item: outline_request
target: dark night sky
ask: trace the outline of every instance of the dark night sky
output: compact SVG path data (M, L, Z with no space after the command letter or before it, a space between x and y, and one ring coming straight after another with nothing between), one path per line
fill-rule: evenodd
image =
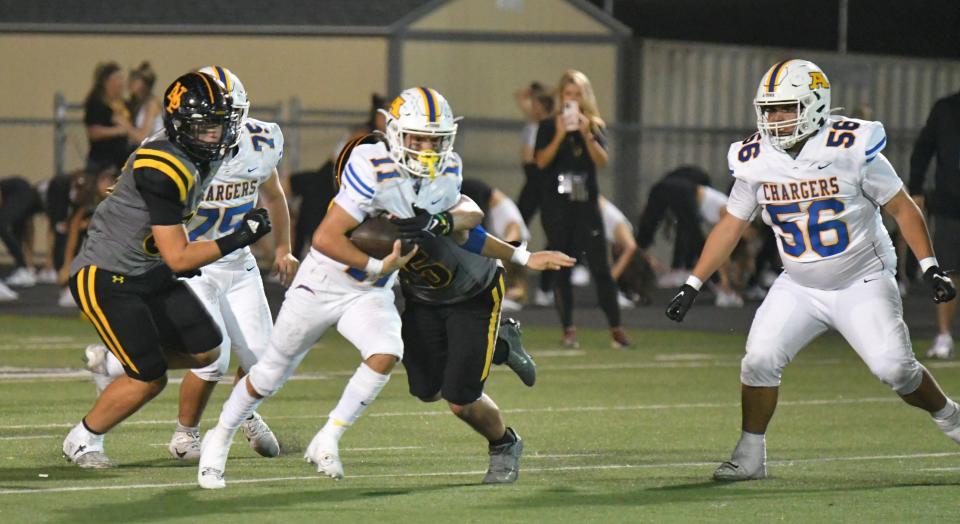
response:
M838 0L773 1L742 0L614 0L614 16L633 30L636 36L667 39L830 50L837 48L838 30ZM848 52L931 57L960 58L960 0L849 0ZM596 5L603 6L603 0L589 0Z

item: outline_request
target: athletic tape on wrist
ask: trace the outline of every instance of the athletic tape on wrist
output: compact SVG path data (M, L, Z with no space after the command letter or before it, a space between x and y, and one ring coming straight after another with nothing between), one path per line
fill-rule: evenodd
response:
M936 257L928 257L919 261L919 265L923 274L931 267L935 266L939 266L938 262Z
M526 266L530 258L531 254L526 248L526 244L521 244L520 246L515 248L509 260L514 263L522 266Z
M364 269L367 274L373 276L378 276L382 273L384 265L383 260L372 257L369 257Z

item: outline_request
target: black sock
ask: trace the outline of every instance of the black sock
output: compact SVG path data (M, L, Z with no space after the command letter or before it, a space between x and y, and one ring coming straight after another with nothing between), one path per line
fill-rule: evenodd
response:
M498 337L497 341L496 341L494 353L492 359L492 364L499 365L505 363L507 360L509 351L509 347L508 343L504 340Z
M514 432L509 428L507 428L503 436L499 439L495 441L490 441L490 446L499 446L505 444L516 442L516 438Z
M82 424L85 429L91 433L95 435L102 435L103 433L98 432L91 429L87 424L84 417L81 421Z

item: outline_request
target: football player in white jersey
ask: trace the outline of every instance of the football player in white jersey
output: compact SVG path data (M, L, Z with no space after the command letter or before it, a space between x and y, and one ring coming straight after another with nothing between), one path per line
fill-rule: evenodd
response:
M313 238L311 249L285 298L266 352L234 388L221 413L218 425L205 435L198 472L198 485L210 489L225 488L224 472L233 435L243 420L267 397L277 393L313 345L332 325L360 351L363 361L352 376L327 421L308 446L304 458L317 466L318 471L337 480L344 475L338 447L340 437L363 413L387 383L394 365L403 357L400 316L394 304L393 286L397 270L417 253L416 247L402 256L400 240L396 241L392 253L381 260L362 253L346 235L368 217L387 215L412 219L415 206L435 216L433 227L447 229L447 233L468 231L480 224L483 215L476 203L460 194L460 158L451 150L457 127L449 103L433 89L413 88L406 90L392 103L387 125L405 130L403 142L391 148L374 136L356 138L343 149L334 169L340 178L339 191ZM532 254L528 266L550 262ZM416 173L406 167L416 164Z
M197 211L186 225L190 241L217 239L237 229L244 214L255 207L259 197L271 215L275 242L274 268L284 285L290 285L300 263L290 252L289 213L277 171L283 150L283 135L278 125L248 117L250 101L241 80L228 69L216 65L203 68L199 71L216 79L232 97L233 105L241 114L237 139L205 193ZM186 371L180 389L178 422L168 447L171 456L183 460L198 460L200 455L199 423L204 409L217 383L228 371L231 351L238 356L240 370L248 370L266 349L273 323L256 260L248 247L236 251L202 268L201 275L186 279L188 285L206 307L223 334L219 359L208 366ZM243 431L254 450L262 456L273 457L279 455L279 445L271 430L255 412L243 422ZM88 361L105 362L102 370L121 369L113 354L91 355L88 348Z
M672 320L681 321L692 305L701 285L728 257L753 216L759 211L765 223L774 228L784 268L754 317L741 366L742 433L730 460L721 464L712 475L715 480L730 481L766 478L765 432L775 409L782 370L812 339L831 328L841 333L876 377L889 386L907 403L929 412L937 426L949 437L960 444L960 411L954 401L945 396L930 373L916 360L902 315L902 305L894 275L896 259L892 243L881 222L880 207L895 219L907 242L919 261L936 303L952 300L957 295L951 281L937 265L924 219L888 160L880 153L887 140L881 123L830 115L830 83L821 69L806 60L787 60L773 66L762 78L754 103L760 132L732 145L727 156L731 173L736 179L727 204L727 213L710 232L697 266L665 311Z

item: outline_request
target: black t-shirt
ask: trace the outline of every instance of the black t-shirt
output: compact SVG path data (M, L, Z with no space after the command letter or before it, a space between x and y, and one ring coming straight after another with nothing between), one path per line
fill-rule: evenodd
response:
M122 135L102 140L91 141L88 156L88 164L98 169L114 166L119 172L132 149L128 144L127 137ZM89 127L94 125L108 127L114 127L113 117L114 112L104 101L96 97L90 97L85 104L84 124Z
M551 196L557 196L555 177L564 173L581 173L587 176L586 182L590 201L596 201L598 197L598 189L595 165L590 157L583 137L578 130L567 133L552 162L541 171L552 180L542 186L545 193ZM548 146L556 134L555 119L549 118L540 122L535 145L535 151L541 150ZM602 130L595 130L594 135L598 143L602 148L606 149L606 138Z

